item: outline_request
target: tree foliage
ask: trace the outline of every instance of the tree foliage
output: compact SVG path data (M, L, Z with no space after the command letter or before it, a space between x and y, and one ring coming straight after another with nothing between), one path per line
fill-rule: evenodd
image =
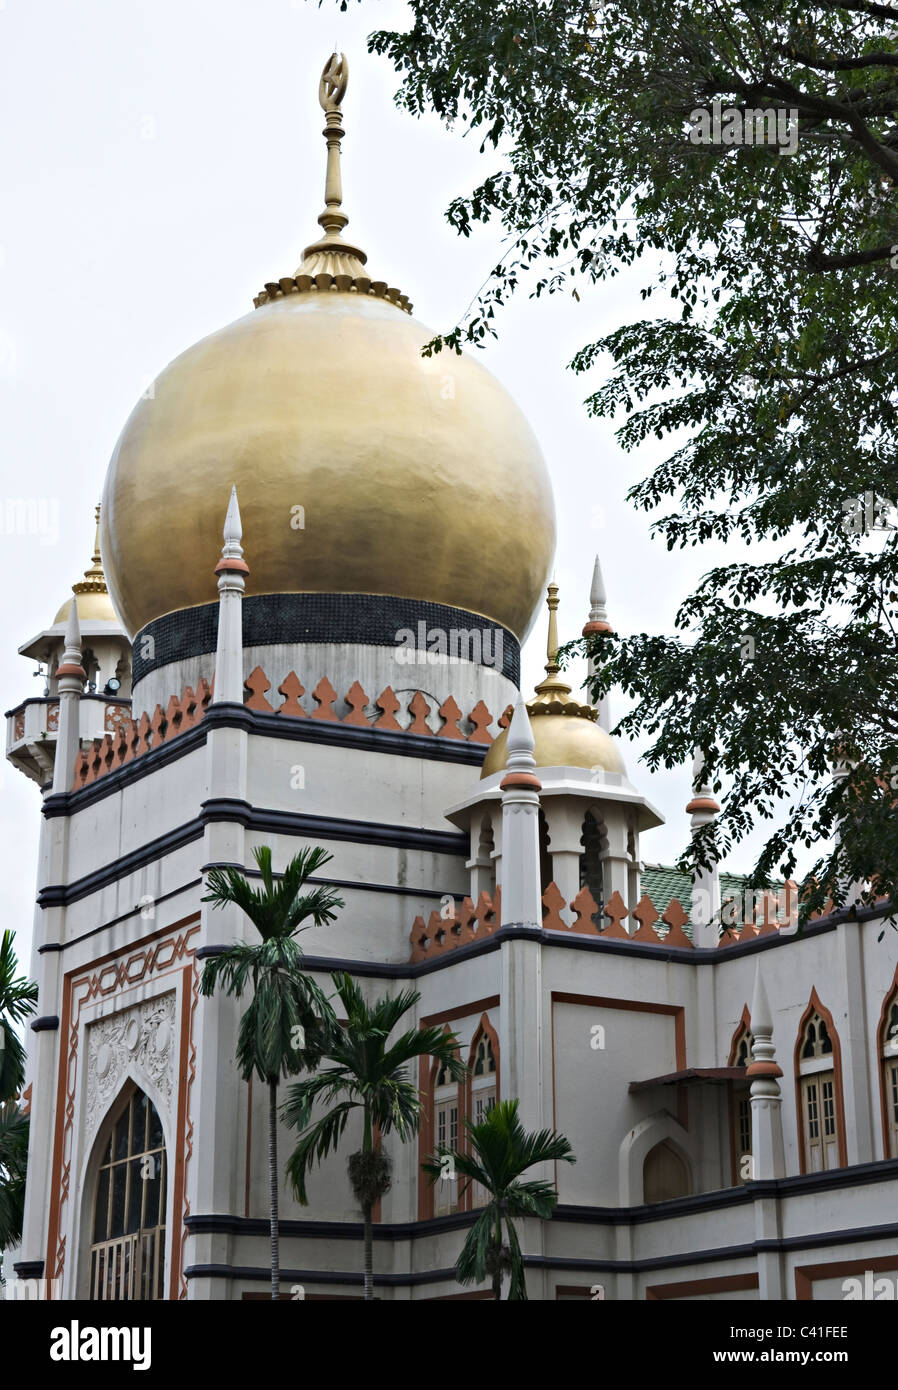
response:
M753 876L756 887L795 868L797 853L815 845L814 888L804 911L841 898L850 881L871 882L870 895L897 893L898 841L893 782L898 762L898 715L888 693L898 678L898 556L894 523L898 482L896 293L898 289L898 5L865 0L507 0L410 0L411 28L373 33L368 46L391 61L403 79L396 100L415 116L430 110L479 141L491 164L478 186L452 200L447 219L464 236L477 224L500 219L508 247L460 323L428 344L427 352L481 343L496 330L501 306L515 290L583 295L584 337L599 301L585 292L628 266L642 267L642 298L656 313L590 339L570 363L576 373L607 366L606 380L586 401L591 415L617 418L619 443L633 452L652 437L667 441L668 456L629 492L634 505L656 513L652 529L672 548L722 541L733 558L709 571L680 606L673 634L596 638L600 669L593 696L615 683L637 699L620 730L650 736L649 767L682 765L700 745L712 783L724 791L723 814L700 834L682 861L683 868L725 852L761 819L771 827ZM749 144L743 116L770 109L793 121L794 138ZM716 102L743 143L697 143L697 112ZM833 852L819 848L840 824L841 836Z

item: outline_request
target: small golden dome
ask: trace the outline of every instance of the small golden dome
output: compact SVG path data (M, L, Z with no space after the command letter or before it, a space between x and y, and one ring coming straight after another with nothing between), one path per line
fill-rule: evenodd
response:
M534 758L538 768L567 766L591 769L597 768L610 773L626 774L625 764L615 740L596 723L575 715L542 719L532 719L534 742ZM503 731L490 747L481 769L481 779L504 769L507 761L507 729ZM528 713L534 714L528 703Z
M598 712L590 705L582 704L573 698L570 687L559 676L557 622L558 586L553 582L548 585L547 603L549 614L546 677L536 688L535 698L526 704L534 739L534 757L537 768L572 766L626 775L625 763L617 743L596 721ZM505 769L507 761L507 729L504 729L490 747L481 768L481 779Z
M72 586L76 599L79 622L107 622L119 625L119 621L108 592L100 554L100 517L101 509L99 504L96 508L96 530L91 566L84 572L84 578ZM71 598L69 595L60 607L54 619L54 626L66 622L69 615Z
M328 175L322 239L309 248L301 270L325 269L267 285L256 310L188 349L163 371L127 421L109 466L103 498L102 549L110 592L129 635L161 615L215 601L213 571L219 558L220 518L232 485L238 487L249 571L246 594L351 593L431 601L481 615L524 639L549 570L555 546L554 505L545 463L529 424L508 393L472 356L445 352L425 359L420 352L432 335L382 283L364 276L364 254L342 240L339 174L339 103L345 84L345 66L331 61L322 79L321 99L328 119Z

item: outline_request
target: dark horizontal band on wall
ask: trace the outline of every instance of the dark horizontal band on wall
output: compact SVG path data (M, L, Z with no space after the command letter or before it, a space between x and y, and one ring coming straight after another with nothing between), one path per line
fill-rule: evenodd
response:
M64 951L71 948L144 912L145 908L138 904L130 911L121 915L64 942L48 942L38 947L38 954ZM197 878L182 885L153 900L153 909L172 899L202 885L202 878Z
M488 745L415 733L361 728L341 722L294 718L250 709L243 705L224 702L210 705L199 724L118 768L113 769L85 787L62 793L50 793L44 799L41 812L48 818L72 815L136 782L204 745L210 728L234 728L263 737L338 746L347 751L352 748L427 761L461 763L479 769L488 751Z
M221 1264L199 1264L186 1267L183 1274L187 1280L203 1277L271 1283L271 1269L253 1266L236 1266ZM282 1285L295 1282L315 1283L329 1285L347 1285L364 1287L364 1273L281 1269L280 1280ZM416 1286L456 1280L454 1267L443 1270L404 1274L373 1274L373 1284L380 1287L397 1287Z
M632 1226L738 1207L769 1197L789 1198L812 1193L898 1180L898 1159L896 1159L722 1189L658 1203L625 1208L558 1204L550 1220L587 1225ZM374 1241L396 1241L423 1238L470 1226L478 1218L476 1210L403 1223L375 1223L372 1229ZM222 1234L247 1237L269 1235L268 1219L198 1214L186 1217L185 1225L191 1234ZM328 1240L360 1240L365 1230L361 1221L340 1222L308 1220L282 1220L278 1227L283 1237ZM816 1242L825 1243L853 1238L853 1231L784 1238L784 1242L770 1241L753 1242L750 1249L813 1248ZM858 1228L866 1239L887 1239L898 1231L898 1225Z
M582 1257L523 1255L525 1268L548 1270L581 1270L602 1273L636 1274L743 1259L752 1260L762 1253L838 1247L845 1244L894 1239L898 1234L898 1222L887 1226L851 1228L827 1233L748 1242L726 1246L629 1260ZM185 1271L186 1278L206 1277L266 1282L272 1277L270 1267L210 1264L189 1266ZM357 1271L331 1271L281 1268L282 1282L357 1285L363 1284L363 1274ZM374 1284L383 1287L408 1287L437 1283L456 1278L454 1269L402 1273L374 1274ZM355 1238L361 1242L362 1235L359 1229ZM472 1221L477 1213L470 1213Z
M452 892L435 889L394 884L387 884L319 877L313 875L305 879L306 883L356 891L380 893L429 899L442 900L448 897L463 898L466 892ZM232 861L211 861L201 866L202 874L213 868L235 868L245 877L262 879L259 869L252 869ZM275 880L282 878L282 874L276 872L272 874Z
M28 1279L42 1279L45 1266L45 1263L43 1259L31 1261L21 1261L13 1264L13 1270L17 1277L23 1280Z
M297 836L308 839L352 842L383 847L419 850L456 857L466 857L469 849L468 837L460 833L330 817L305 815L264 808L254 808L243 800L219 798L204 802L199 816L95 871L67 885L47 885L38 893L37 904L43 908L68 905L203 837L206 824L221 821L240 824L250 830Z
M450 605L399 596L334 593L289 593L246 596L242 601L242 635L244 648L298 644L326 644L398 648L400 634L410 628L416 635L422 623L426 645L438 640L426 636L432 628L442 633L450 644L450 633L460 634L449 651L476 665L494 666L517 686L520 679L520 644L509 630L483 616ZM156 668L216 652L219 606L218 601L166 614L148 624L137 633L132 646L133 682L135 686ZM501 633L501 662L496 641L496 635ZM485 658L483 634L489 634ZM152 659L145 654L148 648L153 652Z
M49 1031L57 1031L60 1023L59 1016L44 1016L37 1018L32 1021L30 1026L32 1031L36 1032Z

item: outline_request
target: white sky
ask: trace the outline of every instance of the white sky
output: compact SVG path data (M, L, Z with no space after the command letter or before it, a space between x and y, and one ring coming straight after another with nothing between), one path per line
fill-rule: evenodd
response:
M398 81L385 60L367 56L364 38L374 27L404 27L407 9L393 0L352 6L348 13L297 0L0 0L0 577L5 598L0 615L0 690L5 711L42 689L16 647L47 625L89 562L95 507L115 440L138 397L156 373L190 344L247 312L263 281L293 272L304 246L320 234L315 220L323 204L324 146L317 92L321 67L335 44L350 60L343 155L344 207L373 268L411 297L417 317L436 330L452 327L497 259L502 245L492 227L462 240L445 223L444 208L496 163L431 117L418 123L392 105ZM621 630L670 631L677 603L721 551L670 553L649 538L649 520L624 501L626 489L669 451L660 444L629 457L616 447L611 426L588 420L581 401L603 378L599 367L588 384L565 369L576 348L645 311L633 276L581 298L518 299L500 322L501 339L482 358L524 408L542 444L554 486L558 518L561 639L576 636L586 618L593 555L601 552L612 622ZM5 763L0 770L0 829L4 874L2 925L15 928L21 962L29 957L40 814L38 788ZM688 836L689 770L648 776L632 746L626 753L629 776L668 820L643 838L644 859L671 863ZM6 501L20 496L57 504L61 527L55 544L2 532ZM524 687L529 690L541 674L545 625L541 619L524 655ZM186 557L167 553L164 526L159 532L159 563L182 565ZM746 870L757 836L728 867Z

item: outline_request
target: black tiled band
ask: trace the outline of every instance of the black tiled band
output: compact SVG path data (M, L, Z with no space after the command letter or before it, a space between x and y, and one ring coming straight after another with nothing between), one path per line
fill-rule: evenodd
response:
M397 633L409 628L418 640L419 624L424 635L434 628L446 634L457 633L457 654L483 666L493 666L518 687L520 680L520 644L508 630L481 616L448 605L392 596L299 593L249 596L243 599L243 641L245 647L302 643L343 643L397 648ZM133 677L135 685L158 667L216 651L219 604L215 602L164 615L140 629L133 643ZM471 639L463 634L480 634ZM501 661L498 640L501 635Z

